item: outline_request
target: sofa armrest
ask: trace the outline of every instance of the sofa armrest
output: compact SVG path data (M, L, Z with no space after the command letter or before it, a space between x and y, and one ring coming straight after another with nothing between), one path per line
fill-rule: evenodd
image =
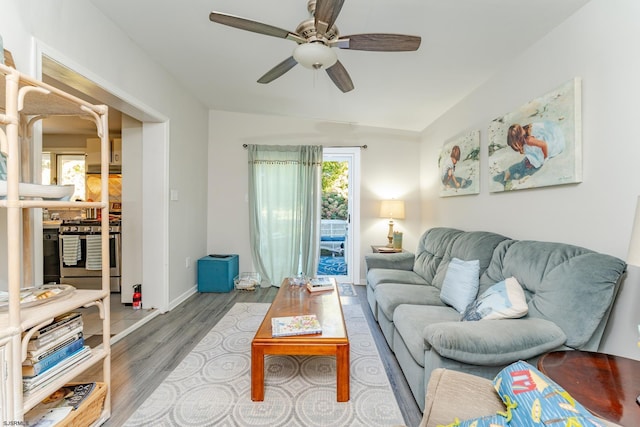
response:
M366 270L368 271L375 268L405 270L409 271L413 270L415 255L410 252L404 252L400 253L384 254L377 253L365 255Z
M423 336L426 342L439 354L444 357L469 364L492 366L505 365L516 361L529 359L561 346L566 340L566 334L555 324L548 320L527 317L519 319L485 320L470 322L446 322L431 324L425 327L423 331Z

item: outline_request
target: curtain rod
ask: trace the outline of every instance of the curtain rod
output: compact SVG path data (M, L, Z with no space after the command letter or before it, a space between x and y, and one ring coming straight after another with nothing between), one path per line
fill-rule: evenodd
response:
M347 146L325 146L323 147L330 148L356 148L367 149L368 147L366 144L365 145ZM246 149L248 148L248 144L243 144L242 147Z

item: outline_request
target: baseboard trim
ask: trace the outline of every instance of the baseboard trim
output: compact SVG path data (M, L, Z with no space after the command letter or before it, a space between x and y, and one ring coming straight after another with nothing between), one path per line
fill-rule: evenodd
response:
M185 301L190 297L198 292L198 288L195 284L193 287L189 289L177 298L170 302L169 307L169 311L175 308L179 305Z
M161 314L164 314L159 310L155 310L154 312L146 316L139 321L127 328L121 332L113 336L110 341L112 345L119 341L151 320ZM197 286L194 286L188 290L176 299L170 303L168 311L169 311L175 308L194 294L197 293Z

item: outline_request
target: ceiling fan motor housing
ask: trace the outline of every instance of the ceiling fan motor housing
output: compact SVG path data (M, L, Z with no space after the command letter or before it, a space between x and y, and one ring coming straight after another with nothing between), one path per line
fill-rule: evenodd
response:
M299 24L295 31L299 35L306 39L309 42L319 41L327 45L329 41L339 38L339 33L338 29L336 25L334 25L325 33L324 37L318 37L314 19L308 19Z

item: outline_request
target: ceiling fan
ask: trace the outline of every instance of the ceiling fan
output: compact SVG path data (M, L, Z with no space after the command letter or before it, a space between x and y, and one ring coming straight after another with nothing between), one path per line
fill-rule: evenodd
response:
M415 51L420 47L421 37L407 35L382 33L360 34L341 37L337 28L334 24L344 4L344 0L309 0L307 7L312 17L300 23L294 32L289 31L266 24L232 15L214 11L210 13L209 18L213 22L265 35L291 40L299 45L294 49L293 55L272 68L259 79L258 83L266 84L280 77L299 63L308 69L326 69L327 73L336 86L343 92L351 91L354 87L353 83L347 71L338 59L333 47L345 49L368 51Z

